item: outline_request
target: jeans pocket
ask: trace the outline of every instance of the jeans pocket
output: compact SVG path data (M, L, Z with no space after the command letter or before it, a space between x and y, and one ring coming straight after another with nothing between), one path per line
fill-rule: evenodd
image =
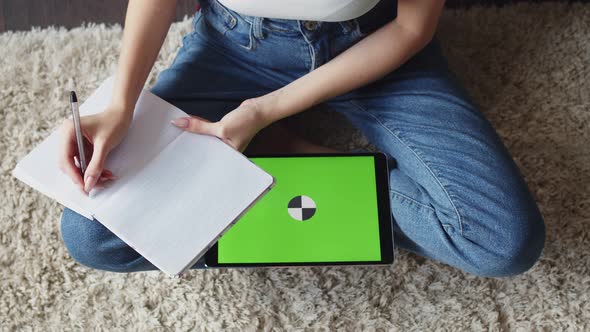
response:
M231 44L237 45L246 50L251 50L253 46L252 29L252 24L235 14L216 0L205 0L201 2L201 12L207 33L212 32L211 38L222 45L228 42Z

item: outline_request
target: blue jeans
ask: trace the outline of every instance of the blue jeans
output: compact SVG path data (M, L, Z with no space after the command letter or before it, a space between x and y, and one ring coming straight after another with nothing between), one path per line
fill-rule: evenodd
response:
M448 67L438 43L435 39L402 66L376 81L325 102L324 106L341 113L377 147L386 154L394 166L390 173L390 196L396 246L480 276L509 276L524 272L537 261L544 245L545 231L543 218L518 168L488 120L481 113ZM201 10L195 14L192 31L183 38L183 43L172 65L160 74L152 92L188 113L216 121L246 99L266 94L283 86L322 65L395 17L395 2L383 0L374 9L357 19L340 22L307 22L295 20L273 19L242 15L228 9L215 0L201 0ZM155 270L154 266L98 222L90 220L65 207L62 215L61 226L63 240L72 257L80 263L93 268L121 272ZM203 268L203 261L199 261L192 268Z

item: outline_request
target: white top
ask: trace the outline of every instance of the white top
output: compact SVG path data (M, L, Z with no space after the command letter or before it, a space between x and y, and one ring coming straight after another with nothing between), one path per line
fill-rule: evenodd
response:
M270 18L308 20L319 21L344 21L359 17L367 12L377 4L380 0L217 0L225 6L237 12L245 15L266 17Z

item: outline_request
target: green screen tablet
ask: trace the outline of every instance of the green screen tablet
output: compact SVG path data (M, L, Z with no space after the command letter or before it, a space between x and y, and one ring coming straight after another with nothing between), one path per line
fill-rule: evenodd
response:
M345 154L249 156L250 160L275 177L276 185L242 216L235 225L224 234L205 256L207 267L306 265L377 264L389 264L393 262L393 250L388 185L388 173L385 155L378 153L359 153L355 154Z

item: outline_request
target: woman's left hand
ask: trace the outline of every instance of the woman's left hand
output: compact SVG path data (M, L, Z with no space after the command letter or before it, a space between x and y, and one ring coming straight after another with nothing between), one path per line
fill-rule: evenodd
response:
M258 99L248 99L241 103L239 107L228 113L219 122L212 122L197 116L182 117L171 121L171 123L185 130L193 133L210 135L218 137L238 151L243 152L252 139L258 132L269 124L264 119L262 109L262 102Z

